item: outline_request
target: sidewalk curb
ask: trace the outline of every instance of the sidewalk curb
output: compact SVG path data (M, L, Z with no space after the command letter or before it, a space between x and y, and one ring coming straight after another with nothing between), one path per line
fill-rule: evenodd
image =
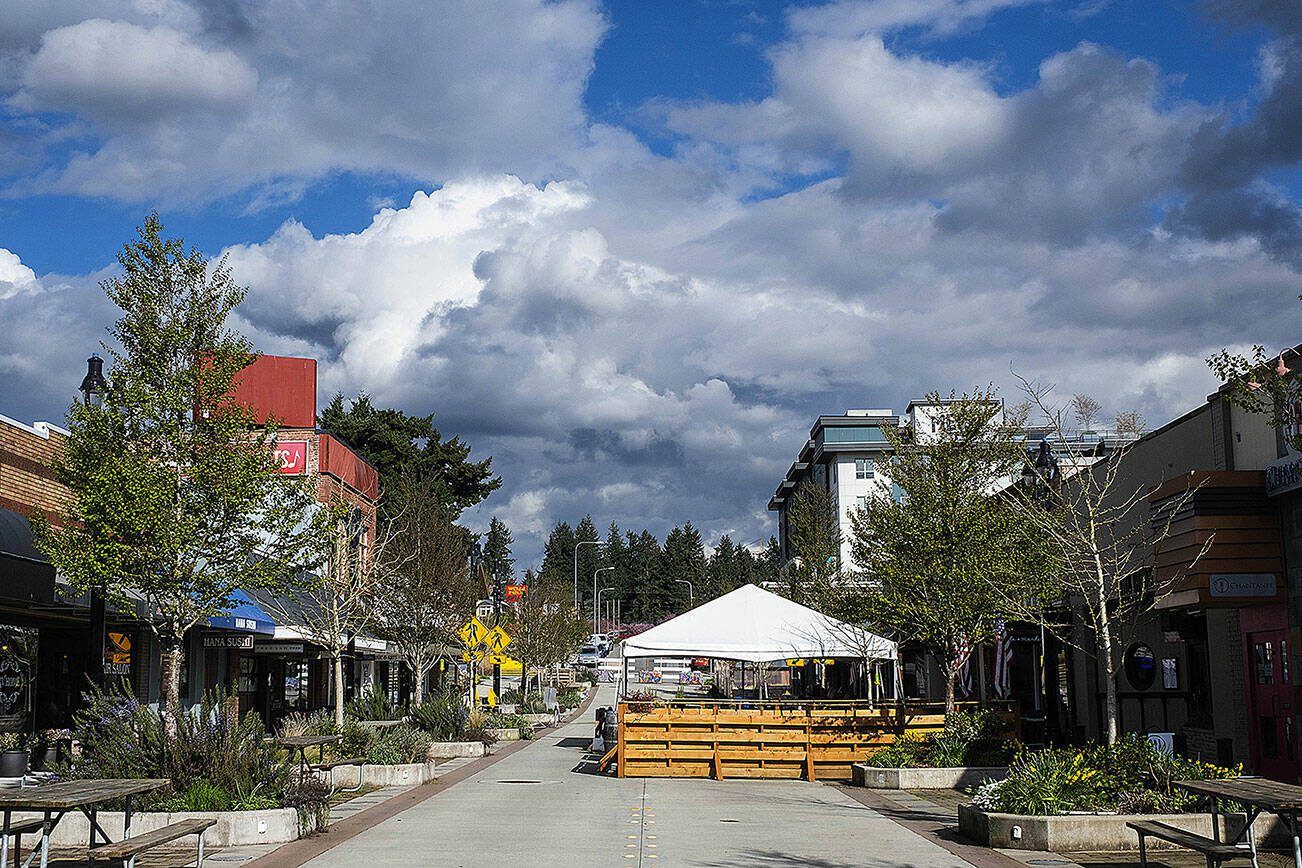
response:
M243 864L249 868L296 868L365 831L441 793L458 783L514 753L537 743L539 738L570 724L582 717L594 701L597 691L595 685L585 700L573 713L560 721L557 725L538 730L533 739L511 742L495 753L473 761L450 772L435 781L406 790L377 805L332 824L327 832L284 844L272 852Z

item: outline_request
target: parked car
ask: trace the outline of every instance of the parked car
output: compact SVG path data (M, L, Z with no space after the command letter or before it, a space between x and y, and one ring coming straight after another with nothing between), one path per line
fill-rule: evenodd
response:
M598 648L593 645L585 645L580 649L577 663L582 666L597 666L602 656Z

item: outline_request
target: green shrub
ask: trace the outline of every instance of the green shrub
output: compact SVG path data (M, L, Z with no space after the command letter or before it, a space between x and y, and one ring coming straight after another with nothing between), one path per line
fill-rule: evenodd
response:
M175 740L168 746L160 713L130 696L94 689L85 696L85 706L74 715L74 733L82 748L79 756L61 765L57 772L67 778L166 778L171 781L171 793L148 794L139 801L143 810L173 799L218 799L217 792L224 794L225 802L234 805L233 793L260 794L263 799L281 800L289 784L291 764L288 757L268 740L260 717L251 713L240 719L235 703L221 691L206 695L200 704L179 717Z
M403 715L389 700L388 695L372 687L370 690L356 697L345 706L345 714L358 720L376 720L383 721L400 719Z
M177 801L179 806L176 810L201 812L222 811L232 810L233 802L231 795L221 788L206 780L201 779L193 782Z
M430 734L435 741L458 741L467 739L465 731L469 712L459 691L449 690L436 693L422 703L409 709L412 723Z
M522 693L517 689L512 688L503 691L499 699L501 703L514 705L522 702Z
M1028 814L1058 814L1068 811L1116 810L1125 813L1153 813L1184 812L1197 808L1198 797L1175 788L1172 783L1181 780L1234 777L1241 773L1241 767L1225 768L1178 756L1168 755L1151 744L1143 734L1126 734L1113 745L1092 744L1080 750L1057 749L1021 754L1010 766L1007 780L980 786L973 803L983 809Z
M469 712L464 729L464 738L468 741L479 741L489 748L497 742L497 737L491 730L495 728L492 723L489 714L479 709L474 709Z
M557 702L560 707L566 709L571 709L576 708L581 704L582 698L578 690L564 690L557 693Z

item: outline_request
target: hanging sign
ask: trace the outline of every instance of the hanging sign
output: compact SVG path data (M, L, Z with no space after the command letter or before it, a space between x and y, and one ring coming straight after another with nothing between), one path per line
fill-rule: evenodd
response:
M274 448L274 457L279 473L287 475L303 475L307 469L308 443L304 441L283 441L277 443Z
M132 640L129 634L120 632L108 631L105 635L105 647L103 665L105 675L125 677L131 675L132 647Z
M523 585L507 585L505 588L504 599L508 601L519 601L524 598L527 586Z

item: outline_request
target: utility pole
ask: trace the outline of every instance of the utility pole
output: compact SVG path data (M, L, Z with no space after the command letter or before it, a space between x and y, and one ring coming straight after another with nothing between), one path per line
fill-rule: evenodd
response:
M598 620L598 577L600 573L607 571L613 571L616 567L610 566L598 568L594 573L593 578L593 634L599 633Z
M676 579L675 582L686 584L689 589L689 609L694 608L694 591L692 583L690 580L682 579Z
M498 564L494 576L493 600L494 610L494 628L500 626L501 607L503 588L502 588L504 564ZM500 702L501 690L501 662L493 662L493 690Z

